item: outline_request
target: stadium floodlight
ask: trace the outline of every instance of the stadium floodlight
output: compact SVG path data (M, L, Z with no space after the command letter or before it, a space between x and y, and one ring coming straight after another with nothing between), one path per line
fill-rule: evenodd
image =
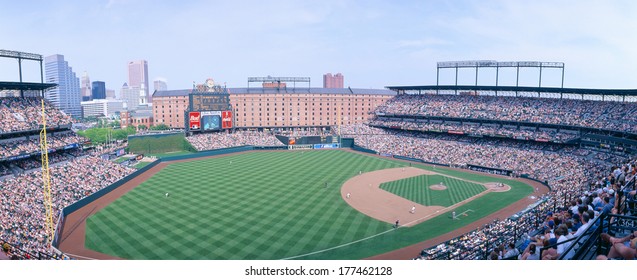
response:
M310 87L310 77L276 77L268 76L266 77L248 77L248 91L250 88L250 84L253 83L274 83L278 84L285 83L291 83L293 84L293 88L296 88L296 83L307 83L308 85L308 91Z
M0 57L14 58L21 59L32 60L41 61L43 60L43 56L39 54L28 53L24 52L15 51L7 50L0 49Z
M563 89L564 79L564 62L551 62L529 61L514 61L500 62L493 60L470 60L468 61L455 61L437 62L437 70L436 85L439 85L440 69L451 68L455 69L455 85L458 86L458 69L463 68L475 68L475 86L478 86L478 76L479 68L496 68L495 83L496 87L498 85L499 75L499 68L517 68L516 83L517 87L519 84L519 74L520 68L539 68L539 72L538 87L542 87L542 68L557 68L562 70L561 77L562 82L561 86Z

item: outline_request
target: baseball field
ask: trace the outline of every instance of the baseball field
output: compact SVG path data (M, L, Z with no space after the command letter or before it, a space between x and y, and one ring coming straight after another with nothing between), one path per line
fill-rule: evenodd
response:
M534 190L528 184L502 177L496 177L443 168L437 168L400 161L341 150L307 151L250 152L167 164L148 179L86 219L85 248L105 254L127 259L360 259L391 251L448 233L484 218L507 206L528 196ZM350 205L362 196L353 189L351 198L345 198L341 190L346 181L384 170L405 170L406 167L431 173L379 184L386 193L422 207L433 205L441 210L439 214L424 216L420 208L418 223L394 229L392 223L375 218ZM508 185L507 191L489 191L480 183L502 183ZM449 214L452 210L458 213L469 213L453 220ZM429 187L443 182L444 188ZM402 207L396 211L408 213Z

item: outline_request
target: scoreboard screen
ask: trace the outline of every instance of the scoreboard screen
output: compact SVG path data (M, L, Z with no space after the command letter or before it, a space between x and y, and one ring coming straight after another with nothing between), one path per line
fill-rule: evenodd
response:
M190 95L191 109L193 111L221 111L230 110L230 105L229 94L199 94L195 93Z
M203 111L205 112L201 112L201 114L202 130L206 131L213 130L220 130L221 128L221 111Z

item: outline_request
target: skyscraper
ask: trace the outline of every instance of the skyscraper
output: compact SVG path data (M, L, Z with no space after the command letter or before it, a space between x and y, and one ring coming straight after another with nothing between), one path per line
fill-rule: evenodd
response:
M45 98L51 102L55 107L70 115L75 118L82 118L81 103L80 83L79 79L65 60L63 55L56 54L45 57L45 74L47 83L55 83L59 85L46 91Z
M323 75L323 87L326 88L343 88L344 86L344 76L340 73L333 75L330 73L326 73L328 74Z
M160 79L156 79L155 81L154 79L154 91L163 91L167 90L167 83L164 81Z
M127 85L129 84L124 83L120 92L120 99L125 102L124 107L128 110L136 110L139 105L144 105L148 103L146 97L146 93L142 83L142 87L134 87Z
M149 95L148 67L147 61L143 60L139 60L137 61L132 61L128 63L128 86L132 88L143 88L145 91L145 99L147 102L151 102L151 99Z
M106 99L117 99L116 95L115 90L110 89L106 89Z
M87 72L85 70L81 78L81 95L82 101L88 101L92 100L92 93L91 82Z
M101 81L95 81L93 82L92 83L92 99L106 99L106 91L105 82Z

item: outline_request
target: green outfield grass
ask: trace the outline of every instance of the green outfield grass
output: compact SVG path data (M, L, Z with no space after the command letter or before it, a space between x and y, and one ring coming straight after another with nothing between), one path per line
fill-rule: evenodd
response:
M442 206L447 207L467 199L480 193L486 191L486 187L479 184L474 183L445 176L437 175L423 175L380 184L380 188L397 195L426 206ZM448 188L445 190L432 190L429 186L442 183Z
M512 186L512 192L489 193L457 209L472 209L471 215L455 221L443 215L414 227L392 230L390 224L373 219L349 207L340 196L340 186L348 179L358 174L359 170L365 172L408 165L408 163L343 151L330 151L256 152L171 164L140 185L87 220L86 248L128 259L277 259L286 258L315 259L359 259L406 246L453 230L494 212L529 194L533 188L519 182L506 179L495 180L485 176L438 168L435 172L479 182L503 182ZM413 165L427 170L432 167Z

